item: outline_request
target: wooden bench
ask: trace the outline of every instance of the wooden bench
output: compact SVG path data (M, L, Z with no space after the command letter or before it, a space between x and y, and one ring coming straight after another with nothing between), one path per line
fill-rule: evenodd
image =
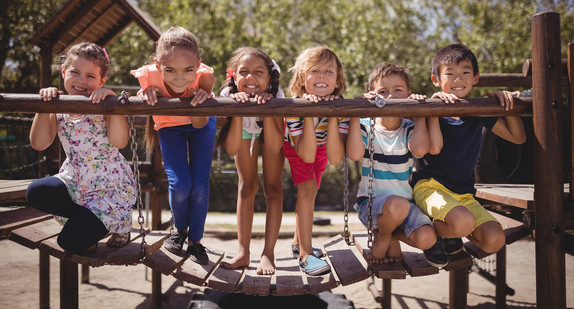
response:
M34 179L12 180L6 180L0 179L0 204L10 203L26 202L26 190L28 186Z
M382 308L391 308L391 279L405 279L407 274L414 277L438 274L439 269L428 264L422 251L401 243L401 248L403 252L403 261L399 264L374 265L374 275L383 281L382 292L374 291L374 293L380 293L383 297L376 297L382 304ZM490 255L484 252L468 241L464 243L466 252L449 257L449 264L443 269L449 272L449 308L466 308L468 287L468 270L473 264L472 257L481 259ZM496 308L505 308L506 286L506 245L497 254L497 271L494 280L496 287ZM510 244L530 234L530 230L526 228L522 222L491 212L502 225L506 236L506 244ZM355 243L364 256L369 256L367 245L367 232L353 234Z

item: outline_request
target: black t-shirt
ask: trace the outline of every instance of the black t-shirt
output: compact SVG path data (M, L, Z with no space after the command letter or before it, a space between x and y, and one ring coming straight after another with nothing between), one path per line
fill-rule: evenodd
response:
M421 179L433 178L452 191L460 194L469 193L474 194L476 191L474 187L474 169L477 163L480 153L482 145L482 132L484 127L490 131L498 119L497 117L468 117L457 120L450 117L442 117L438 119L443 137L443 146L441 152L437 155L426 154L424 158L427 164L414 174L411 183L413 187Z

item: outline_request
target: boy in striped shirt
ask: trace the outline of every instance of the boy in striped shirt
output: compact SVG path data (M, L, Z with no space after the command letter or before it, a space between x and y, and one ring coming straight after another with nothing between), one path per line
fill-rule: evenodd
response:
M376 263L386 263L399 262L402 258L399 240L424 251L428 262L435 267L443 267L449 262L441 242L437 242L436 232L430 218L415 205L409 180L413 169L413 156L421 157L428 153L436 154L440 152L442 145L442 137L436 116L432 118L417 117L412 120L395 117L376 117L372 131L370 119L360 119L361 135L349 133L348 139L362 138L365 147L347 148L347 154L351 160L361 160L362 164L361 178L355 206L360 220L365 226L369 226L368 218L369 212L368 202L369 178L371 163L369 149L370 132L374 133L373 143L374 147L372 166L373 173L371 219L374 238L371 252ZM400 66L384 62L369 75L369 92L358 97L371 100L379 96L385 99L401 99L410 98L420 100L426 99L421 95L411 95L408 73ZM359 125L352 121L350 126ZM349 132L359 132L351 128Z

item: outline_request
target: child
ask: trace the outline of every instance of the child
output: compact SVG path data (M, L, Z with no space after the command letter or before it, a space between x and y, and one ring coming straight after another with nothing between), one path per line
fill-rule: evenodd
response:
M330 271L330 265L316 256L322 256L322 251L312 248L311 240L312 236L313 216L314 203L321 181L322 174L326 168L327 161L339 161L339 158L332 158L326 148L330 146L327 142L328 131L337 130L344 134L348 134L348 118L341 120L336 118L286 117L287 132L283 147L284 152L289 162L293 181L297 188L296 217L296 230L292 249L295 256L299 256L299 264L303 271L309 275L317 275ZM337 55L327 47L320 46L306 49L297 57L289 87L292 95L296 97L302 97L313 102L326 101L331 101L340 97L344 93L346 86L342 65Z
M375 263L399 262L402 258L399 240L417 248L424 250L428 263L436 267L444 267L448 261L441 242L437 242L436 234L430 218L415 205L412 196L412 189L408 183L413 167L412 156L421 157L429 152L437 154L442 146L442 139L437 117L429 118L427 126L425 117L415 117L414 121L397 117L376 117L373 129L369 118L361 119L360 132L353 127L358 126L352 119L348 140L347 150L350 160L362 160L362 175L355 205L359 218L365 227L369 227L369 209L368 205L369 179L371 163L373 168L371 214L373 235L372 256ZM385 63L375 69L369 76L369 92L357 97L372 100L379 96L385 99L400 99L411 98L419 100L426 99L421 95L412 95L407 70L395 64ZM372 163L370 160L369 146L371 139L371 133L373 145ZM355 139L363 143L358 147L353 145Z
M523 143L526 138L521 119L517 116L507 116L503 118L491 117L439 117L440 126L444 139L444 144L441 151L438 155L429 154L424 157L428 164L415 174L412 181L414 197L417 205L433 219L438 236L443 237L446 253L450 255L463 251L462 237L466 237L485 252L494 253L505 245L505 235L499 223L474 199L474 169L477 162L482 144L482 132L484 127L502 138L514 143ZM453 44L441 49L433 58L431 79L434 85L441 88L442 92L435 93L432 97L441 99L446 103L455 103L458 99L467 97L479 78L478 62L472 51L464 44ZM513 108L512 96L520 94L504 91L495 93L506 110Z
M165 169L169 184L169 201L173 216L175 229L164 243L164 247L172 253L180 254L186 239L189 239L187 250L192 261L201 264L207 264L209 260L201 241L208 209L209 195L209 181L215 135L215 118L200 116L153 116L154 127L157 131ZM150 105L156 105L158 96L171 97L187 97L192 96L191 105L196 106L212 96L214 82L213 69L201 63L200 49L196 37L190 32L180 27L172 27L161 35L157 42L154 63L130 72L139 79L142 89L138 94ZM148 129L146 133L146 141L149 150L153 146L155 135L148 118Z
M282 140L284 129L284 122L282 117L233 117L231 121L226 124L220 133L218 143L223 143L228 154L234 156L239 179L238 186L237 215L239 250L238 254L229 262L221 262L224 268L236 268L248 266L250 261L250 247L251 234L254 211L254 201L259 182L257 173L259 146L255 139L261 140L263 164L264 191L267 204L267 211L264 249L261 256L261 262L257 269L257 274L270 275L275 273L274 250L281 223L283 202L282 185L282 174L284 163L284 156L282 150ZM242 103L247 102L251 98L255 98L258 104L262 104L275 97L284 98L284 94L279 88L280 69L274 61L264 52L258 49L249 47L242 47L235 51L228 63L228 77L223 86L221 97L230 97ZM263 131L265 138L263 142Z
M58 237L58 243L64 250L77 253L95 249L98 242L110 232L113 234L107 242L107 246L118 247L124 246L129 241L133 206L136 200L133 174L127 162L118 149L126 146L129 139L129 127L124 116L115 115L52 114L37 113L34 118L30 133L30 143L35 150L44 150L52 143L57 133L66 154L66 159L63 163L58 174L34 181L27 189L27 199L32 207L67 219ZM65 53L65 61L62 66L62 76L64 80L64 87L68 94L89 96L92 102L97 104L106 97L116 93L102 87L107 79L106 75L109 71L110 63L107 53L103 48L91 43L79 43L70 47ZM55 87L40 89L40 95L44 101L49 101L63 93Z

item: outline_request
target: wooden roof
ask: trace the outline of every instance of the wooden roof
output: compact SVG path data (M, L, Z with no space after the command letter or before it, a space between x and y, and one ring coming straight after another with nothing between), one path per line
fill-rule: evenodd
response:
M105 46L109 42L132 22L135 21L147 34L154 41L158 39L161 33L158 27L138 8L128 0L69 0L60 11L41 28L31 40L31 43L42 48L51 47L52 53L59 53L72 43L78 41L82 41L93 42L101 46Z

